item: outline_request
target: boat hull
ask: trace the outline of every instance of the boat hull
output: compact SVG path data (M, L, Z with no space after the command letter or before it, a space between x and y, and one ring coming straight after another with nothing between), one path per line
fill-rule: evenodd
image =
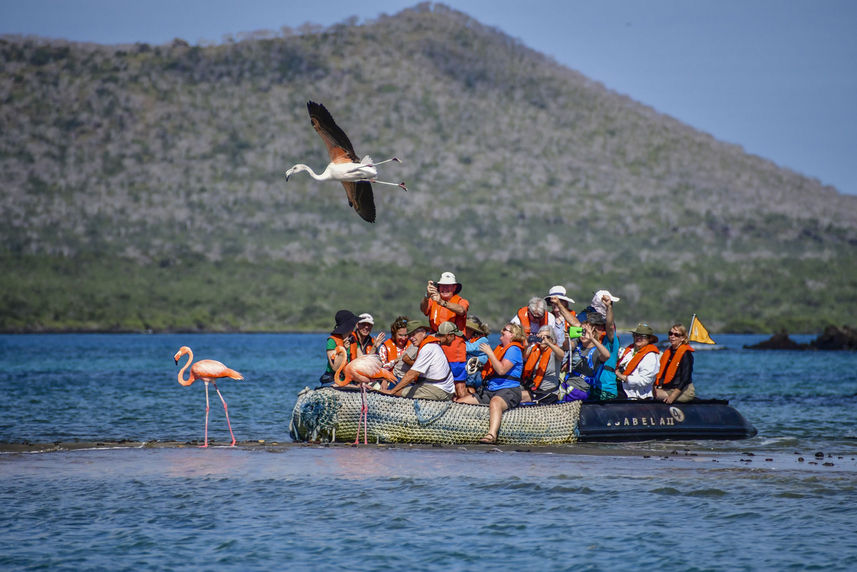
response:
M629 401L585 402L581 409L577 432L579 441L616 441L722 439L727 440L751 438L757 434L756 429L735 409L722 400L701 400L692 402L668 404L651 401Z
M755 436L756 429L725 401L711 400L672 405L646 401L572 402L541 406L521 406L504 413L497 442L501 445L551 445L588 441L632 441L662 439L741 439ZM367 430L360 428L360 441L376 443L474 444L486 433L488 426L488 406L387 396L374 392L365 393L326 387L314 390L304 389L299 395L292 414L290 433L294 441L354 442L357 438L365 398Z

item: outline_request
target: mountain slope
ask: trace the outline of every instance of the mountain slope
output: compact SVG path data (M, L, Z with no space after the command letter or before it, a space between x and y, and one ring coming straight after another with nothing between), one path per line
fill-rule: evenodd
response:
M697 311L712 318L715 329L768 329L787 324L811 328L856 317L857 199L716 140L594 82L466 16L441 5L424 5L362 25L347 24L216 46L101 46L12 38L0 41L0 163L6 178L0 208L6 268L31 268L30 284L51 284L60 268L91 293L107 287L111 274L91 283L84 275L119 265L142 273L138 291L156 279L167 288L159 298L144 297L129 304L165 312L194 279L178 269L192 260L201 281L224 285L235 267L251 276L275 268L295 277L312 268L316 284L256 282L236 294L277 306L279 294L304 290L303 303L283 306L275 321L264 311L232 310L227 320L212 311L226 295L192 298L192 305L209 309L203 317L129 321L134 312L116 303L113 317L75 318L75 308L90 307L85 298L72 298L46 318L26 281L11 282L0 315L0 327L11 329L49 327L111 328L153 324L158 328L324 328L339 305L372 308L384 318L415 311L423 281L449 268L468 278L476 312L498 321L556 282L567 285L579 303L603 286L624 297L623 319L663 322ZM300 161L320 171L327 161L324 145L310 126L305 104L308 98L325 104L361 155L401 157L404 165L383 165L382 180L407 180L410 193L376 185L377 223L369 226L353 213L339 184L315 182L301 173L285 183L282 171ZM32 312L14 312L13 301L27 300ZM829 305L831 294L844 303Z

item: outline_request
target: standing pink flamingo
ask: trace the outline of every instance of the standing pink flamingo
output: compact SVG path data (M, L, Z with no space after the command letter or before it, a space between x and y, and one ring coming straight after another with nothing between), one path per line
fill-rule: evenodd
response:
M236 371L229 368L219 361L206 359L198 361L192 365L187 380L183 378L184 373L193 360L193 351L187 346L182 346L174 356L176 364L183 355L188 355L189 359L178 373L178 382L183 386L188 386L198 379L204 381L206 393L205 435L203 448L208 446L208 440L207 436L208 430L209 406L208 384L213 383L218 395L222 401L227 422L232 441L230 446L234 446L236 442L229 419L227 404L216 385L216 379L226 377L238 380L244 380L243 376Z
M399 382L393 373L383 368L381 360L376 354L372 354L357 357L346 364L341 364L334 375L334 383L338 386L344 386L354 381L359 383L361 387L361 418L364 429L364 444L368 444L368 409L366 391L367 384L376 379L385 379L395 384ZM354 444L359 444L360 420L358 422L357 434ZM345 354L347 350L342 346L338 346L335 352ZM340 380L340 375L344 368L344 377Z

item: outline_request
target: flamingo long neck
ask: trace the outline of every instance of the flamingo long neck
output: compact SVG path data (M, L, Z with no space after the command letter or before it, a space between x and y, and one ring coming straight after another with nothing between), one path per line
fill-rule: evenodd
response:
M337 346L336 352L337 354L341 353L345 355L346 359L344 359L336 371L334 375L334 380L335 384L340 385L345 385L350 383L351 379L350 372L346 372L344 381L340 381L340 375L342 371L345 367L347 363L347 352L343 346Z
M188 356L188 360L178 373L178 382L183 386L188 386L192 384L195 380L192 372L189 372L187 380L184 379L184 373L186 369L190 366L193 359L193 354L191 350L188 350L187 354Z
M330 172L330 165L328 165L322 173L316 174L313 169L306 165L301 164L297 165L304 170L314 179L318 181L326 181L331 179Z

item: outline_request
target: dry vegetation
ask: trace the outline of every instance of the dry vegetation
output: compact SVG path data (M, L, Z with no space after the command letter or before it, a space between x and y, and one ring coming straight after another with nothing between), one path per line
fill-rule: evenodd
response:
M857 199L721 142L612 91L445 6L426 4L377 21L256 33L214 46L164 45L98 46L28 38L0 38L0 167L4 175L0 211L4 281L0 329L109 328L293 329L327 327L337 307L372 308L380 315L413 312L424 279L450 268L469 278L481 314L498 320L554 283L565 283L581 302L600 286L626 296L625 318L663 322L698 311L717 329L766 330L784 326L818 329L827 322L853 323L857 312ZM305 100L322 101L353 140L358 152L380 159L395 152L406 163L383 170L388 179L407 180L411 193L377 186L378 224L367 225L348 208L341 188L299 176L286 183L282 171L297 161L322 169L327 156L306 115ZM236 274L244 279L236 292L227 285ZM140 278L123 289L121 280L130 273ZM91 304L112 308L106 315Z

